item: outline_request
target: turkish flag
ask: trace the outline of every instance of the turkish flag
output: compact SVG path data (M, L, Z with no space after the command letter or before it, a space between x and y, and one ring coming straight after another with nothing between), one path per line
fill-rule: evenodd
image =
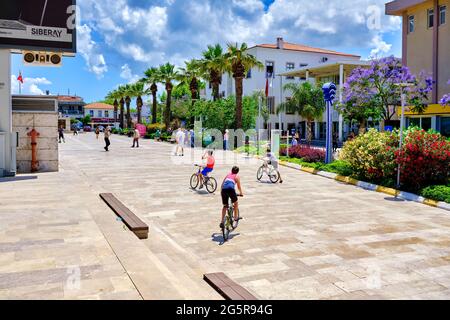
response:
M18 77L17 80L23 84L24 82L21 72L20 72Z
M268 78L266 78L266 82L265 95L267 98L269 95L269 82Z

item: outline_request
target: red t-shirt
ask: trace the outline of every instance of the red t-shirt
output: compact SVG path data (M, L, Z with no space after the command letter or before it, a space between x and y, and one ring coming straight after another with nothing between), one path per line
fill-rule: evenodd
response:
M215 162L215 158L213 156L209 156L207 160L207 168L212 169L214 168Z

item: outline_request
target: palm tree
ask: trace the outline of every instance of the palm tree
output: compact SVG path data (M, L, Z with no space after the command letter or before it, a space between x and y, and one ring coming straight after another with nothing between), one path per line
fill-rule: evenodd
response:
M118 100L120 100L121 96L119 90L114 90L110 92L109 92L106 98L107 100L112 101L113 101L114 111L114 123L116 124L118 121L117 117L118 113L118 108L119 104Z
M205 77L205 75L200 68L200 64L198 60L185 61L185 68L180 68L179 73L180 71L179 80L180 81L179 86L188 85L191 93L192 105L194 105L195 101L200 99L200 79Z
M145 77L146 75L145 81L150 84L150 91L153 99L152 110L152 124L156 124L157 120L157 93L158 89L157 85L160 81L159 71L158 68L153 67L145 71Z
M207 80L212 84L214 102L220 98L219 93L220 87L222 80L222 76L226 69L226 62L223 48L218 44L214 45L216 46L209 45L207 50L203 52L203 58L198 61L199 67L202 73L207 74Z
M169 63L164 64L166 65L161 65L158 73L163 84L164 82L167 95L166 102L166 107L164 117L166 128L169 128L171 120L171 102L173 86L173 81L179 78L179 73L175 70L175 66Z
M130 92L131 96L136 97L137 115L137 123L140 124L142 123L142 113L143 101L142 96L146 95L147 93L144 89L144 83L143 81L139 81L130 86L131 91Z
M125 101L126 109L126 118L127 128L131 128L132 124L131 113L131 98L133 93L132 88L130 84L126 84L128 85L123 86L123 93L125 96L124 103Z
M120 128L123 129L124 129L124 109L125 101L124 97L126 96L126 91L124 86L119 86L118 90L117 88L117 93L120 98L119 102L120 110Z
M228 51L225 56L226 62L226 70L232 75L235 80L236 100L236 129L242 128L242 110L243 88L243 80L250 69L256 67L261 70L265 67L265 66L252 55L247 52L248 48L247 43L242 43L241 46L236 45L232 44L228 44Z
M312 133L312 122L322 116L325 110L325 103L322 90L320 85L315 86L308 82L298 84L292 83L284 85L284 91L290 91L292 94L292 98L286 102L279 105L277 112L279 113L284 112L297 113L307 121L307 139L308 143L311 143L313 134Z

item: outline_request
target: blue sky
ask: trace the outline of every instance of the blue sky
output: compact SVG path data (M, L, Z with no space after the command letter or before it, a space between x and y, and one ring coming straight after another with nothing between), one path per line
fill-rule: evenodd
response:
M24 67L18 54L13 57L13 74L16 78L20 70L25 78L23 93L39 94L49 90L53 94L79 94L88 102L101 100L107 92L121 84L132 82L143 76L144 69L169 61L180 66L186 60L198 57L208 44L234 42L246 42L250 45L261 43L274 43L277 36L282 36L286 41L357 54L365 58L372 56L401 55L401 22L399 18L384 16L384 0L361 0L357 2L348 0L335 1L315 0L157 0L117 0L113 2L102 0L78 0L81 16L78 31L78 55L74 58L65 58L61 68ZM17 81L13 81L13 91L18 92Z

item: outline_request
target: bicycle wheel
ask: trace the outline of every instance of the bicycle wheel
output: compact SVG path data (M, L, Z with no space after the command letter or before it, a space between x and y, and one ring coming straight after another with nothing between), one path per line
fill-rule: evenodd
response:
M275 184L276 183L280 180L280 176L279 172L275 169L272 169L269 174L270 181Z
M209 193L213 194L217 189L217 181L213 178L208 178L205 184L206 184L206 188Z
M263 166L259 168L257 174L257 180L260 181L261 181L261 180L263 176L264 171L264 167Z
M191 188L195 190L198 187L199 183L199 178L197 174L193 174L190 180L190 184Z
M222 229L224 242L228 241L230 232L231 229L232 231L232 223L233 209L229 208L228 211L224 221L224 228Z

